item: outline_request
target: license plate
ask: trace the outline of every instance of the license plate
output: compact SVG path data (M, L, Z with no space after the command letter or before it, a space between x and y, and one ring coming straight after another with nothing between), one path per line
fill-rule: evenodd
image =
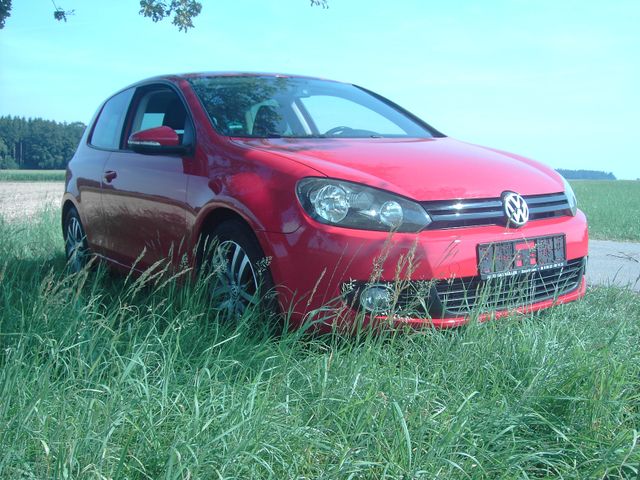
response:
M566 266L565 235L557 235L523 240L519 240L478 245L478 263L481 279L488 279L512 276L518 274L540 271L548 269Z

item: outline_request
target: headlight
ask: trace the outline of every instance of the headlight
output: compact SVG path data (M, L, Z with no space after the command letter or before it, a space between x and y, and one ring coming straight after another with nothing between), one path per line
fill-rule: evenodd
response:
M409 232L418 232L431 223L431 219L424 209L417 203L389 192L346 181L321 178L306 178L299 181L296 189L297 196L304 210L313 218L322 223L344 227L367 230Z
M577 212L577 200L574 192L571 186L567 180L563 177L562 177L564 185L564 192L567 198L569 204L570 210L572 215L575 216Z

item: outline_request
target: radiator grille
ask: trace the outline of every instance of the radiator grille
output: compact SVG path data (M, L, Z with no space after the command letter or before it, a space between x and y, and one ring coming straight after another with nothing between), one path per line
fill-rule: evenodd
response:
M431 229L486 225L506 225L506 218L503 208L503 201L499 198L491 199L476 199L422 202L421 204L432 218ZM565 193L554 193L554 194L523 196L529 207L529 220L534 220L560 216L571 215L570 206Z
M450 281L437 281L434 286L441 313L448 315L465 315L474 310L490 311L501 310L527 305L554 298L569 292L578 287L584 273L584 259L578 259L567 262L567 266L524 274L518 274L510 277L488 280L483 280L478 277L457 278Z

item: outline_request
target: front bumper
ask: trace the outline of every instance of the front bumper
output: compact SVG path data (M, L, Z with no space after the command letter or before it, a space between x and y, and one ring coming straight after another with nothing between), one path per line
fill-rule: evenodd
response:
M322 316L324 323L348 322L357 316L346 300L344 286L356 282L376 281L391 282L400 280L421 281L444 280L478 276L477 244L525 239L564 233L566 240L566 256L569 261L588 256L588 238L586 217L579 210L575 217L559 217L533 221L518 229L508 229L497 225L437 230L426 230L417 234L386 233L347 229L319 224L310 219L294 233L286 234L259 231L258 238L266 255L271 258L271 273L278 288L282 311L291 312L291 324L295 326ZM480 320L502 317L513 312L528 313L575 300L585 294L585 282L582 278L576 288L555 297L480 314ZM468 315L445 315L417 317L397 317L392 320L396 323L417 326L455 327L468 321ZM385 316L369 318L375 321L389 320Z
M475 318L480 322L497 319L516 314L524 315L546 309L550 307L567 303L580 299L586 294L586 280L582 276L578 287L567 293L560 296L533 303L522 305L514 308L482 313L478 314ZM401 317L376 316L371 319L378 323L390 323L396 326L400 326L404 325L412 327L419 327L432 326L436 328L451 328L461 326L469 322L471 316L448 316L440 318L433 318L427 319L423 318Z

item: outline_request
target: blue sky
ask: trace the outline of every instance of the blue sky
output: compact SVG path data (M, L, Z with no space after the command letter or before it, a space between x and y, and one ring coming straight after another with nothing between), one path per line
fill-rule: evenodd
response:
M139 16L137 0L86 1L56 0L60 6L77 11L65 25L52 19L52 3L45 0L15 0L12 13L0 35L0 115L36 116L63 121L89 121L100 101L118 89L145 77L163 73L224 70L273 71L318 76L360 84L391 98L452 137L522 154L555 167L610 170L619 178L640 178L640 156L637 151L640 122L640 3L636 0L475 0L330 0L330 9L310 8L308 0L203 0L203 13L195 20L196 28L185 35L167 22L156 24Z

